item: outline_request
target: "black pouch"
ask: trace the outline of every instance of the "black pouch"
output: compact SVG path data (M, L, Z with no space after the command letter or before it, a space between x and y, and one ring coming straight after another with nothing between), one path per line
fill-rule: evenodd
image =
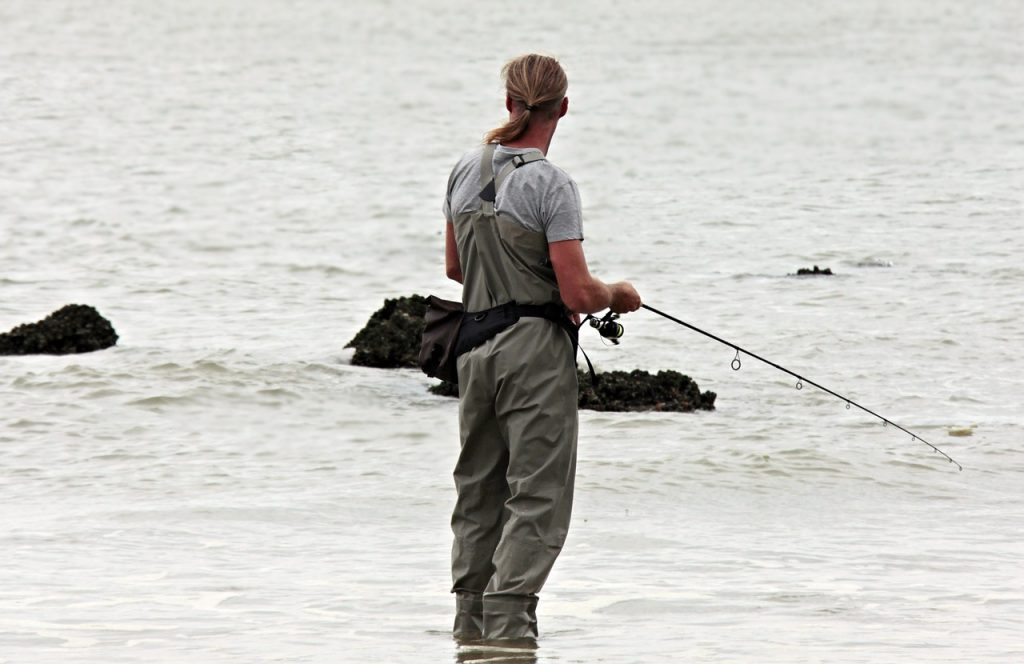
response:
M469 312L464 314L462 325L454 352L456 356L469 351L491 339L499 333L515 324L520 318L519 307L515 302L511 302L479 312Z
M437 378L457 384L456 348L463 319L464 311L461 303L442 299L431 295L428 299L427 309L424 318L425 322L418 359L419 366L429 376Z

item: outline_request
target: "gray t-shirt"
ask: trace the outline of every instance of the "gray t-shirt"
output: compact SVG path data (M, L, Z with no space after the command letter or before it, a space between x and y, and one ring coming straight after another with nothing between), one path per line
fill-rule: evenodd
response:
M544 233L548 242L583 239L581 203L577 186L568 174L545 159L526 164L512 171L496 194L495 209L531 231ZM454 168L449 179L443 210L446 221L452 221L456 215L477 209L480 203L480 162L483 150L481 146L462 157ZM516 155L530 152L534 149L507 148L499 145L495 151L493 164L495 174Z

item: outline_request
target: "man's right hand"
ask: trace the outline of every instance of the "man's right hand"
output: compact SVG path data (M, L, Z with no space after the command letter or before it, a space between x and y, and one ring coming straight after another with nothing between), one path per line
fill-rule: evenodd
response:
M614 283L609 285L612 295L611 302L609 306L612 312L620 314L632 312L640 308L641 304L641 298L631 283L623 281Z

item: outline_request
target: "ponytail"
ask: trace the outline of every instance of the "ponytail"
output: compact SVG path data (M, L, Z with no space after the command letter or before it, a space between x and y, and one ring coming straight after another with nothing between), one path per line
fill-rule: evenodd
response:
M562 100L565 96L568 85L565 73L558 61L551 57L534 54L529 54L511 60L502 68L502 76L505 80L507 94L516 106L521 107L520 112L513 112L510 119L503 125L488 132L484 138L484 143L506 143L516 140L527 131L531 118L537 114L543 114L552 117L557 113Z

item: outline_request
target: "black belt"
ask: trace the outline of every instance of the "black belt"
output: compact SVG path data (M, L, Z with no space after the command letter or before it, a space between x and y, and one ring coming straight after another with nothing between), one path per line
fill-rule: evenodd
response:
M563 306L553 303L539 305L510 302L479 312L468 312L463 314L463 319L455 349L456 357L481 345L517 322L523 317L534 317L546 319L554 323L564 330L572 343L574 363L579 350L578 335L578 328L571 320L567 311ZM589 368L592 383L596 388L597 378L592 364L584 351L584 356Z
M510 302L482 311L464 313L456 349L457 356L476 348L517 322L523 317L534 317L547 319L559 325L569 336L573 344L574 357L578 344L577 328L570 319L565 308L554 303L541 305L529 304L522 305L514 302Z

